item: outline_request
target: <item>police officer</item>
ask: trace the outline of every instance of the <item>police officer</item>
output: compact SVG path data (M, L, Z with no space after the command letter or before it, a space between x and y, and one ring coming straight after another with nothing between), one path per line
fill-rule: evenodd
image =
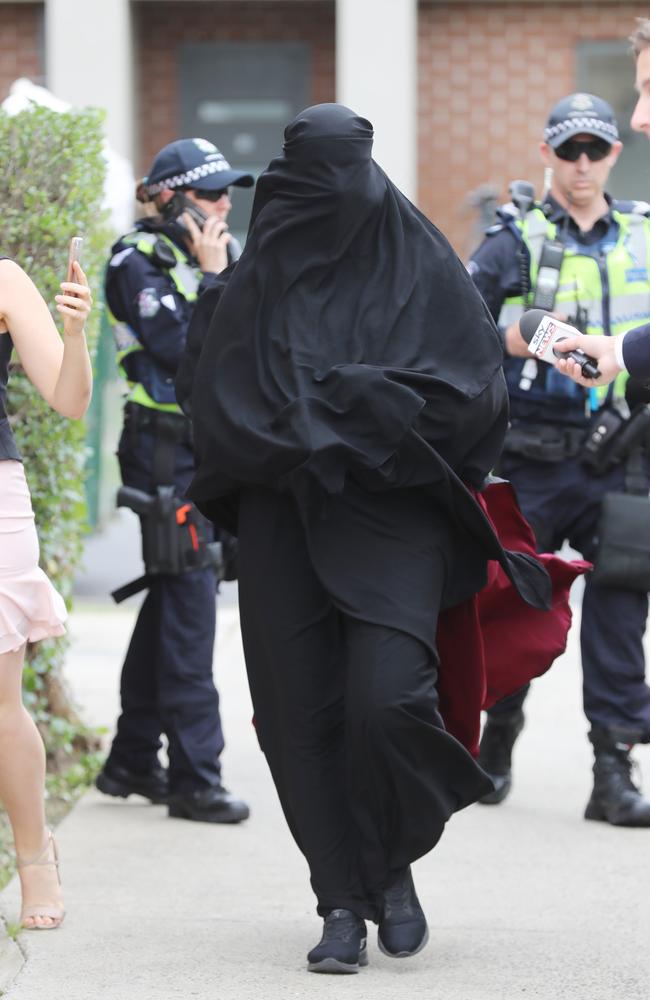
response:
M614 336L650 320L650 207L646 204L613 202L604 189L621 147L613 111L603 99L580 92L564 98L551 110L540 149L543 163L553 171L549 192L541 205L533 203L505 206L468 265L474 280L504 335L506 356L504 364L511 402L511 423L499 472L514 484L522 510L536 532L539 550L557 550L565 539L589 561L595 557L597 524L604 493L625 491L626 471L624 463L599 476L580 460L584 441L600 408L613 406L626 389L624 373L611 388L585 390L552 367L532 358L519 331L519 319L527 306L540 306L593 335ZM650 805L631 780L630 748L637 742L650 742L650 688L646 685L643 639L648 606L646 593L598 586L587 578L582 607L581 648L583 671L583 701L594 752L594 788L584 817L627 826L650 826ZM502 802L511 787L511 750L523 726L525 689L490 709L481 742L480 761L496 786L483 802ZM643 466L644 488L648 490L647 464Z
M174 378L185 344L187 330L197 298L217 281L217 277L241 252L227 225L230 186L252 186L253 176L233 169L214 145L200 138L174 141L157 153L149 173L138 188L137 197L158 213L141 221L114 245L106 276L106 300L113 317L120 367L130 387L118 453L123 483L151 495L167 485L182 497L194 470L190 425L175 401ZM125 797L134 792L169 805L169 815L198 821L236 823L249 816L248 806L228 793L221 784L220 756L224 745L217 692L211 675L216 613L214 569L206 562L178 575L153 576L139 614L120 677L122 711L110 752L96 784L106 794ZM161 732L168 740L169 771L161 768L158 756ZM200 522L204 536L212 530L206 521Z

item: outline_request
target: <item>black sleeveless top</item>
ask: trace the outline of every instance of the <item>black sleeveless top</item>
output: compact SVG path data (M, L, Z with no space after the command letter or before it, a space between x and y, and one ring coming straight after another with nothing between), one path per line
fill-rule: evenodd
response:
M20 456L8 421L6 409L6 394L8 378L8 367L13 345L9 333L1 333L0 338L0 461L7 460L20 460Z

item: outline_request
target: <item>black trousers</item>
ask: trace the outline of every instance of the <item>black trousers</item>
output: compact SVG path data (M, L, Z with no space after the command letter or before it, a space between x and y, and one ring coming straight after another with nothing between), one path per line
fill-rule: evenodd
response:
M162 576L154 580L140 609L122 670L120 689L122 710L108 760L136 771L146 771L158 765L161 732L167 736L170 786L174 791L198 789L220 783L220 755L224 746L217 691L213 679L213 655L216 621L215 575L211 567L173 576ZM132 433L125 430L120 443L119 456L123 483L152 493L153 435L147 432ZM179 445L176 450L174 477L179 494L183 494L193 470L193 454L187 446Z
M267 491L249 491L242 496L239 515L239 596L244 649L259 741L267 759L289 827L308 864L320 915L342 906L368 919L378 919L382 892L389 875L429 851L436 844L450 815L492 787L466 750L445 731L438 709L436 655L425 643L390 623L376 621L371 596L367 597L368 620L341 608L344 602L320 581L294 501ZM444 572L433 551L428 556L432 577L429 593L442 593ZM341 551L341 573L357 573L357 595L363 591L364 565L346 566L346 551ZM400 568L386 565L393 589L400 586L392 577ZM435 623L439 604L428 609ZM374 565L382 563L374 551Z

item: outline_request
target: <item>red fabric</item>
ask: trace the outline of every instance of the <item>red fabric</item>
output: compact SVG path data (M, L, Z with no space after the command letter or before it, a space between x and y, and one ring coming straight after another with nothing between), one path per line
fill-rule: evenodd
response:
M440 660L438 687L441 713L447 728L473 755L477 756L480 731L480 712L548 670L555 659L564 651L571 620L569 590L575 578L590 568L590 563L578 560L569 562L554 555L536 553L534 534L518 508L511 484L500 482L489 486L475 497L490 520L504 548L533 555L541 561L551 578L553 598L550 611L537 610L524 602L499 564L495 562L488 563L488 581L482 591L471 600L442 612L439 619L437 641Z

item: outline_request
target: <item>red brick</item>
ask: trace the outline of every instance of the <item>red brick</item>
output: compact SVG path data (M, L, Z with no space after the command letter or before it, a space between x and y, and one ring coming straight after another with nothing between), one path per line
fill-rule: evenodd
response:
M3 3L0 7L0 101L4 100L12 83L19 77L26 77L37 83L43 83L43 61L41 48L42 28L44 9L44 4Z

